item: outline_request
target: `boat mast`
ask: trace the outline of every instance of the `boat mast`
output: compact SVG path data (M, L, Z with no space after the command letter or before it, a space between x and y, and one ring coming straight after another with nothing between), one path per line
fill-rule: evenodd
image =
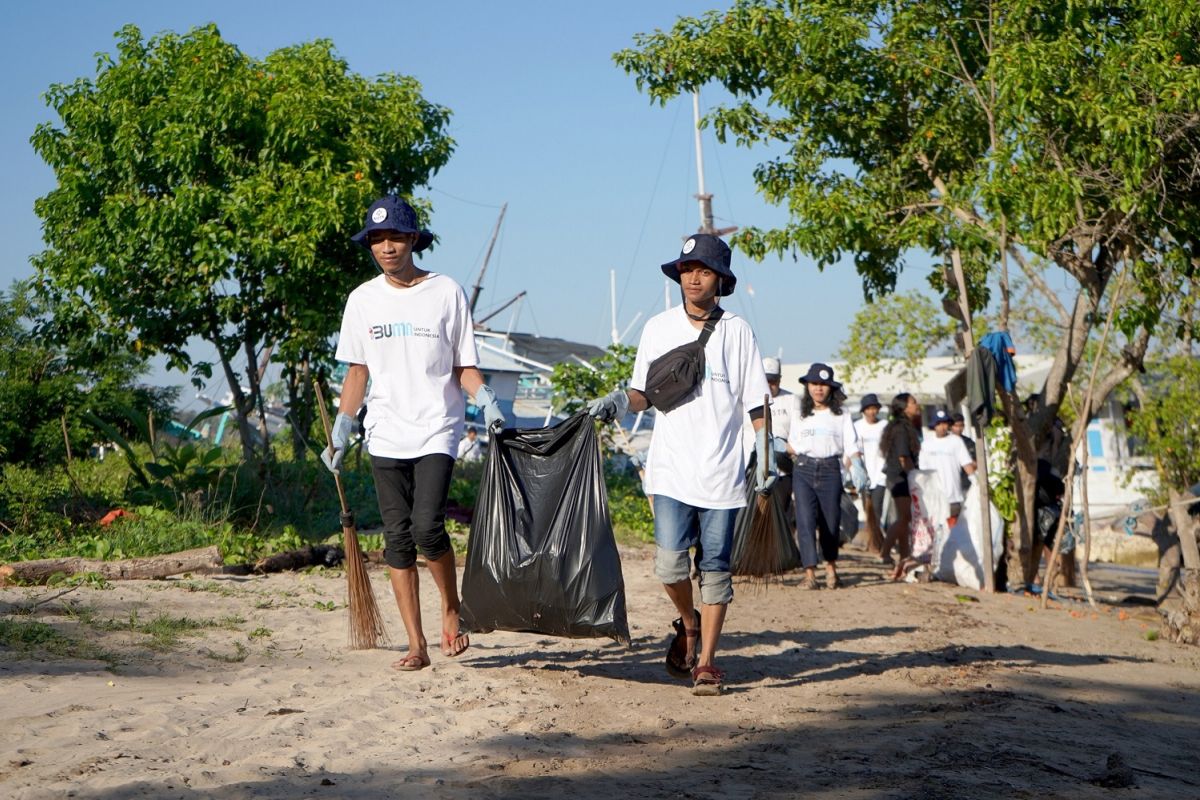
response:
M698 192L695 196L699 202L700 222L699 233L723 236L738 231L737 226L717 229L714 225L712 206L713 195L705 191L705 178L700 125L699 94L698 90L693 90L693 112L695 145L698 181Z
M507 206L507 201L502 206L481 267L480 272L473 287L469 305L470 311L473 317L482 288L482 282L485 273L504 218Z

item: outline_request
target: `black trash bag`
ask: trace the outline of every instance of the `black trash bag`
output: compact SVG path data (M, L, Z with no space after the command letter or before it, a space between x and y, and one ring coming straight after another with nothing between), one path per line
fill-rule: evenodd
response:
M473 632L506 630L575 638L608 637L628 645L630 641L621 563L611 525L602 463L593 421L584 411L550 428L504 430L492 436L471 528L462 586L461 628Z
M756 455L752 454L746 473L747 493L747 505L740 510L736 519L731 557L732 574L763 579L783 574L800 566L800 556L793 534L788 512L788 501L791 489L790 476L779 476L765 502L760 504L760 495L754 490L756 463Z

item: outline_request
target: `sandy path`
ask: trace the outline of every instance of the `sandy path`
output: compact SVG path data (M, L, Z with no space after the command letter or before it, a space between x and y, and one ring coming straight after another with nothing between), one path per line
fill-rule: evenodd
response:
M32 617L69 632L79 625L60 610L70 600L104 619L161 613L198 618L241 617L235 630L208 629L167 654L146 651L138 634L83 632L128 660L111 672L97 661L38 660L1 650L0 796L16 798L470 797L891 798L1029 797L1033 798L1200 797L1200 651L1144 637L1157 622L1150 611L1095 613L1073 602L1042 613L1033 599L1004 596L963 603L955 586L884 584L881 570L851 556L844 560L845 590L805 592L790 584L756 591L740 586L718 657L732 684L724 698L694 698L661 668L671 610L651 572L650 550L623 552L633 646L505 633L476 636L470 651L457 661L434 654L433 667L413 674L390 671L396 651L346 652L344 608L324 612L314 604L344 600L344 581L338 574L127 582L106 590L83 588L39 606ZM1137 789L1110 789L1095 783L1113 752L1121 756ZM50 589L0 589L0 611L8 613L56 593ZM374 586L395 640L403 634L382 573L374 572ZM437 620L435 591L426 577L422 585L425 620ZM224 663L240 644L249 650L243 662Z

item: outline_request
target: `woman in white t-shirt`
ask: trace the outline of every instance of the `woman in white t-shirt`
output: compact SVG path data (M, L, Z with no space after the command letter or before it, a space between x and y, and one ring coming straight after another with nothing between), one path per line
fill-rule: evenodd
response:
M818 589L815 573L818 539L826 571L826 588L833 589L841 586L836 569L840 538L842 482L842 465L861 458L861 445L850 414L844 413L841 404L844 399L841 384L835 381L832 367L816 362L800 380L807 389L801 403L801 417L791 422L787 447L796 460L792 475L798 543L805 575L801 587L808 589Z
M383 273L355 289L347 300L335 358L348 365L332 435L333 443L321 456L329 470L338 472L357 413L366 395L367 411L363 424L384 529L385 557L392 587L408 636L408 653L392 666L401 671L419 670L431 664L421 618L416 556L420 550L442 598L441 651L447 657L459 656L469 645L468 635L460 630L455 558L444 523L451 474L464 424L464 390L472 395L491 429L505 422L495 396L478 370L471 315L462 287L449 277L418 268L412 256L429 245L433 234L419 228L414 209L399 197L387 196L371 204L364 228L351 239L368 250Z

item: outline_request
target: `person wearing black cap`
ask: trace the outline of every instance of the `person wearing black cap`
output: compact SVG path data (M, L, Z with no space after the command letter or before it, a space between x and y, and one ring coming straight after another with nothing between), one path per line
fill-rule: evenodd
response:
M943 409L936 409L930 423L930 427L934 432L934 436L926 437L922 445L921 455L925 468L935 470L950 510L951 519L956 518L961 511L964 495L960 475L964 472L968 475L974 474L976 466L961 438L950 433L950 428L953 420L948 412Z
M883 535L879 514L883 511L886 488L886 478L884 472L884 460L879 447L885 424L879 417L881 405L876 394L870 393L862 397L860 403L861 418L854 424L862 446L864 461L868 477L868 488L862 497L866 519L867 547L868 551L877 555L881 554Z
M651 318L643 329L628 390L617 390L588 404L590 413L602 421L621 421L629 411L643 411L650 407L649 397L660 396L648 382L652 363L679 347L696 342L707 326L710 332L703 346L704 365L694 389L682 402L665 410L658 408L645 465L644 492L653 498L656 548L655 571L679 615L665 663L671 675L691 678L693 695L718 695L724 687L724 673L714 664L718 642L733 591L730 561L735 520L746 496L740 429L748 409L756 435L757 463L770 465L772 452L765 435L763 404L769 390L755 336L746 320L722 309L717 300L733 293L736 284L729 247L715 235L695 234L687 239L678 258L661 266L664 274L680 284L683 303ZM695 611L689 550L696 547L701 612ZM771 491L771 476L758 472L754 488L763 493Z
M833 369L824 363L814 363L800 380L807 390L800 400L801 416L792 423L787 444L795 459L792 477L798 545L805 574L802 588L816 589L817 540L825 563L826 588L833 589L841 585L836 568L840 539L842 480L842 466L855 463L856 470L866 476L861 462L862 448L850 414L844 413L841 405L845 398L841 384L834 380Z
M430 245L433 234L419 228L414 208L396 196L385 196L370 205L363 229L350 238L369 251L382 274L356 288L348 297L335 357L348 365L332 434L333 444L320 455L331 472L339 470L357 414L366 395L367 407L363 428L384 526L385 558L393 591L407 632L408 652L392 666L403 671L419 670L431 664L420 612L416 555L420 549L442 597L441 650L446 657L458 656L470 645L467 635L459 630L459 604L455 558L444 523L451 474L465 419L464 390L473 396L491 430L500 428L505 420L493 391L486 385L478 368L472 320L463 288L450 277L416 267L412 256Z

